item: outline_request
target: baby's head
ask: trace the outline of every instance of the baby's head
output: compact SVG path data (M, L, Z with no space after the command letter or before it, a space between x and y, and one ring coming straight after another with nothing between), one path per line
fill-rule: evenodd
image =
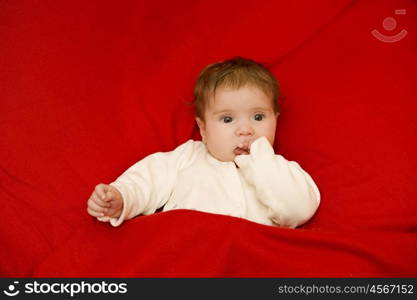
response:
M221 161L233 161L236 155L249 154L251 142L264 135L272 145L274 142L277 119L279 115L278 97L279 93L277 81L270 71L259 63L248 59L238 57L210 65L203 69L197 80L194 91L194 102L196 110L196 119L203 140L212 156Z

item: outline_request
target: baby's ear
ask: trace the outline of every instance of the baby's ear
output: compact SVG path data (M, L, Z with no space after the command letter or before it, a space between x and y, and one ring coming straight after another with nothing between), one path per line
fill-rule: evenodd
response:
M195 119L197 123L200 130L200 135L202 136L203 142L205 138L205 125L204 121L199 118L200 117L196 117L196 119Z

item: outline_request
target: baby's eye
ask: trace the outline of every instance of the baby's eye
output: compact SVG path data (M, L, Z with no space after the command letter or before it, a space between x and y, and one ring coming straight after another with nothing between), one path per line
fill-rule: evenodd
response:
M229 123L233 121L233 118L229 116L225 116L220 119L225 123Z
M265 117L265 115L263 114L257 113L259 114L255 114L254 119L257 121L262 121Z

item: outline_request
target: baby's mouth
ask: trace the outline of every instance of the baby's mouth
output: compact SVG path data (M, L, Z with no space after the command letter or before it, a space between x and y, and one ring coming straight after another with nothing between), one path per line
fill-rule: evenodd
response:
M235 155L248 155L250 153L250 149L249 146L243 146L239 147L239 146L235 148L233 152L234 152Z

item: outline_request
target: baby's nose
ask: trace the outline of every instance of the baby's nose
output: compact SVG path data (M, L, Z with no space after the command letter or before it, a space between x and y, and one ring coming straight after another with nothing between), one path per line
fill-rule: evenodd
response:
M236 133L240 136L244 136L253 135L254 133L254 128L253 130L252 126L246 124L242 124L244 125L239 126Z

